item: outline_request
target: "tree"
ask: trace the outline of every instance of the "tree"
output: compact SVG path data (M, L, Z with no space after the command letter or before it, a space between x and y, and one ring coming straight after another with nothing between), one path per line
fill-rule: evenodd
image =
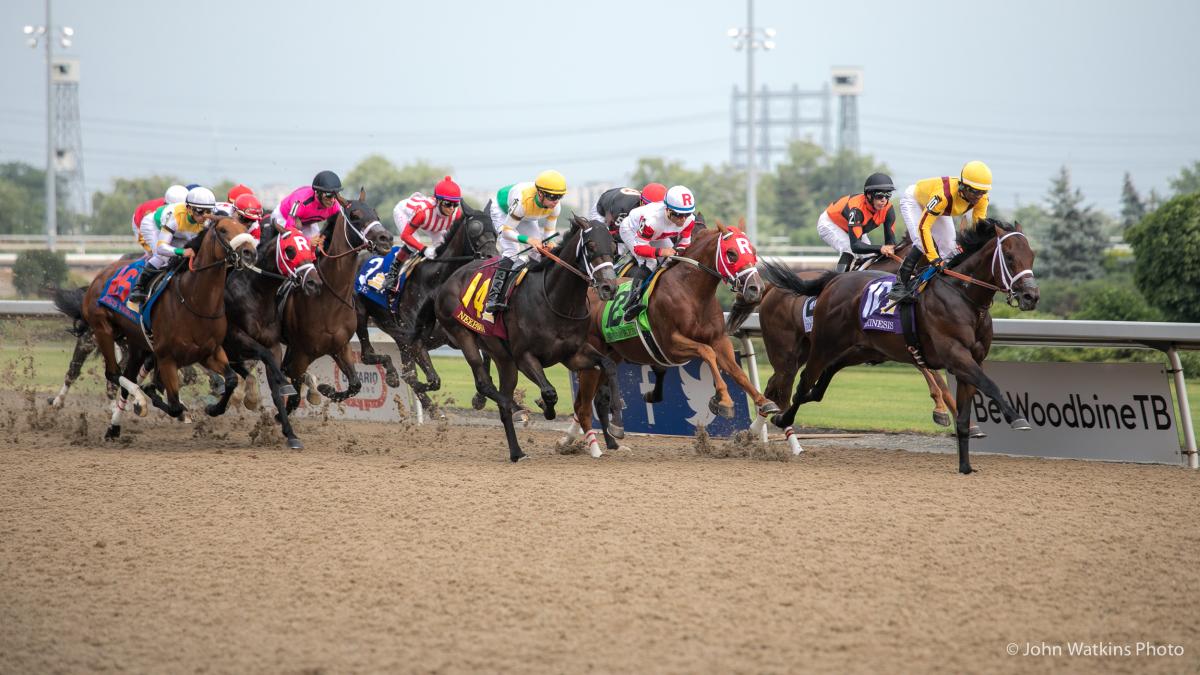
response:
M696 196L698 207L710 224L719 219L729 224L736 224L745 214L745 174L725 164L715 167L707 164L697 171L687 169L679 162L656 157L639 158L631 179L632 185L641 186L651 182L659 182L669 187L675 185L687 185Z
M45 210L45 172L23 162L0 163L0 234L39 234L44 232ZM78 218L67 210L64 202L59 200L57 210L57 220L59 232L68 232ZM66 186L65 179L59 176L58 190L60 195L65 193Z
M771 190L773 198L765 201L772 208L771 217L778 225L779 234L785 235L794 243L820 243L815 224L820 213L832 202L845 195L862 192L864 179L873 172L888 172L886 165L877 163L872 156L861 156L844 150L831 156L817 145L803 140L789 145L788 157L764 182ZM897 219L897 238L903 238L903 221Z
M1133 248L1136 258L1134 278L1139 289L1150 303L1161 310L1168 320L1186 322L1200 321L1200 248L1200 191L1172 198L1128 231L1126 238Z
M386 220L398 202L407 198L414 192L431 193L435 184L447 175L453 175L448 167L430 164L422 160L398 168L383 155L373 154L360 161L347 175L343 181L344 194L356 196L360 188L365 188L368 201Z
M131 219L137 207L145 201L162 197L168 187L181 182L177 177L163 175L154 175L140 178L117 178L109 192L95 192L93 196L93 214L90 220L88 230L94 234L129 234L132 238Z
M63 252L53 252L46 250L27 250L18 254L13 266L13 285L21 295L31 296L49 287L60 287L66 282L68 273Z
M1121 218L1120 222L1122 231L1126 231L1133 225L1139 222L1146 215L1146 207L1132 182L1131 175L1125 172L1121 198Z
M1060 277L1078 280L1093 279L1102 273L1101 265L1106 243L1102 231L1102 220L1092 207L1083 205L1084 198L1080 190L1071 188L1069 170L1064 165L1059 175L1052 182L1052 186L1047 198L1049 202L1050 223L1046 237L1039 252L1042 264L1038 266L1041 274L1047 277Z
M1200 161L1196 161L1189 167L1185 167L1181 169L1179 176L1168 181L1174 191L1175 195L1185 195L1200 192Z

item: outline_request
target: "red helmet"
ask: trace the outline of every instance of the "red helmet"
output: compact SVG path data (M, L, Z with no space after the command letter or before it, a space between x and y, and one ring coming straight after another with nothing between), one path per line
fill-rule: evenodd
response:
M242 195L253 194L253 191L248 187L243 184L238 184L230 188L227 195L227 202L236 204L237 199Z
M263 208L259 200L253 194L245 193L237 197L234 203L235 210L240 215L250 220L259 221L263 216Z
M641 199L644 204L662 202L665 198L667 190L666 186L660 183L650 183L645 186L641 193Z
M436 199L446 201L457 202L461 201L461 188L452 180L450 176L446 176L442 181L438 182L434 189L434 195Z

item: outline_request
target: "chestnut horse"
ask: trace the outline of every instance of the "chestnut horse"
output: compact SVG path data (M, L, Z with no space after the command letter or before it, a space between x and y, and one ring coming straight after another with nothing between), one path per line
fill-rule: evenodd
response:
M661 273L648 300L647 311L654 337L668 363L684 363L698 357L704 360L712 372L715 394L709 402L710 411L728 418L734 415L734 402L721 374L727 372L744 391L752 396L760 415L779 411L778 406L754 388L736 361L732 344L724 329L724 318L716 297L718 282L728 283L741 302L755 304L761 296L762 283L756 268L757 254L749 239L737 228L718 223L715 230L700 230L686 250L669 260L667 269ZM662 401L663 375L669 364L659 363L636 337L609 344L604 343L601 328L605 303L593 302L591 308L590 341L614 360L651 365L656 375L654 391L645 395L646 402L656 403ZM579 372L575 408L575 420L559 445L572 442L581 435L585 436L591 455L598 456L600 449L591 426L593 402L605 373L594 369ZM607 427L608 410L598 410L603 427ZM611 408L620 407L619 395L614 391ZM607 432L604 439L610 449L616 444Z
M980 367L991 347L992 322L989 310L996 291L1001 291L1023 311L1035 309L1040 294L1032 270L1035 254L1020 227L985 218L957 236L962 251L951 260L945 273L934 275L916 301L915 316L923 362L931 369L944 368L957 379L957 405L956 428L960 473L972 473L969 454L970 402L977 388L994 401L1014 430L1029 430L1029 426ZM771 419L781 429L792 425L799 405L821 400L833 376L846 366L887 361L916 363L902 335L862 330L858 316L865 287L880 275L872 272L829 273L815 280L803 280L791 274L774 279L784 292L817 296L810 350L790 408Z
M349 342L357 325L354 283L358 268L356 253L368 248L380 254L388 252L392 245L392 235L380 221L375 209L366 202L365 191L361 189L357 200L338 197L339 211L327 221L321 235L316 268L322 284L320 293L312 296L292 294L282 309L283 339L287 346L282 365L282 369L298 392L310 364L321 356L330 355L348 382L347 390L339 392L327 383L318 387L319 392L333 401L338 402L355 395L361 388ZM288 396L287 411L293 411L299 406L299 395Z
M571 228L563 238L561 245L552 252L542 247L543 260L528 264L524 281L512 291L508 309L503 315L508 338L504 340L478 334L460 323L454 317L465 291L480 268L498 261L472 262L454 272L436 293L435 308L438 321L454 345L460 349L473 371L477 392L497 403L504 426L512 463L526 456L518 444L512 415L520 409L513 397L519 370L540 387L540 397L537 402L547 420L554 419L558 394L545 375L543 368L560 362L572 370L585 372L599 366L615 374L615 364L589 343L589 301L589 287L595 287L601 299L611 299L617 288L613 266L614 241L604 224L573 215ZM500 378L499 390L493 383L481 349L495 362Z
M104 438L110 440L120 436L121 418L129 395L134 397L135 411L143 417L147 412L147 394L155 406L181 420L186 409L179 401L180 378L178 368L199 362L212 371L223 375L225 391L237 386L237 376L229 365L221 345L227 328L224 310L224 288L227 270L254 263L255 240L240 223L228 217L208 216L205 228L185 246L195 253L166 285L152 309L149 342L140 325L97 303L108 281L126 261L118 261L109 265L95 277L85 293L77 317L89 326L105 362L105 378L122 389ZM155 360L155 382L143 390L135 382L148 354ZM116 342L123 335L128 352L123 371L116 356ZM166 403L158 394L158 385L168 394Z

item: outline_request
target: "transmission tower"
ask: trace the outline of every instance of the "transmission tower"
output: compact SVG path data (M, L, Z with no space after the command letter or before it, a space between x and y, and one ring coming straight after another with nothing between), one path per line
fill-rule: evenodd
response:
M77 58L54 58L52 70L52 78L55 128L55 172L64 179L66 192L62 199L71 212L82 216L90 212L89 201L84 181L82 145L78 91L80 76L80 64Z
M832 71L832 92L839 97L838 144L838 151L849 151L855 154L859 153L859 128L857 104L858 97L863 91L863 72L861 68L849 67L834 67Z

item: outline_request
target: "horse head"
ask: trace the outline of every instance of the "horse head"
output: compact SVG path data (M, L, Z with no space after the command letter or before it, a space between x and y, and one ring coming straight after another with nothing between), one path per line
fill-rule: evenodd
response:
M297 230L290 229L274 238L274 244L263 255L267 259L263 261L264 268L285 276L294 284L298 286L306 296L312 297L318 295L321 291L323 283L315 268L316 259L314 250L306 237Z
M762 299L763 283L757 267L758 259L756 250L746 234L740 228L726 225L717 218L715 236L714 267L718 276L730 286L737 297L739 304L755 305ZM694 244L689 250L696 250L696 259L703 262L707 254L700 254L701 249Z
M612 237L604 223L598 221L592 222L577 214L572 215L572 234L577 231L579 236L576 251L577 264L583 263L583 271L589 275L592 284L596 287L599 298L604 301L612 300L618 288L613 262L615 253L615 247Z
M237 270L253 266L256 256L256 241L244 225L233 218L217 214L206 216L204 235L213 235L196 237L193 241L198 242L197 256L201 258L195 262L202 264L214 262L223 257L227 265ZM210 239L215 241L220 250L216 250L213 244L209 243Z
M468 252L477 259L486 259L498 255L497 236L489 215L491 203L490 199L481 211L473 209L463 200L461 207L463 215L463 220L460 226L462 235L466 240L467 246L463 253Z
M361 188L357 199L349 199L338 197L342 215L346 222L346 242L351 249L365 247L380 255L384 255L392 249L393 241L392 234L381 222L375 209L366 200L365 189Z
M1007 295L1008 303L1026 312L1035 308L1040 298L1040 292L1032 270L1035 254L1019 224L1009 225L997 219L985 218L976 223L975 227L961 232L957 238L962 251L951 260L948 266L973 277L1000 287Z

